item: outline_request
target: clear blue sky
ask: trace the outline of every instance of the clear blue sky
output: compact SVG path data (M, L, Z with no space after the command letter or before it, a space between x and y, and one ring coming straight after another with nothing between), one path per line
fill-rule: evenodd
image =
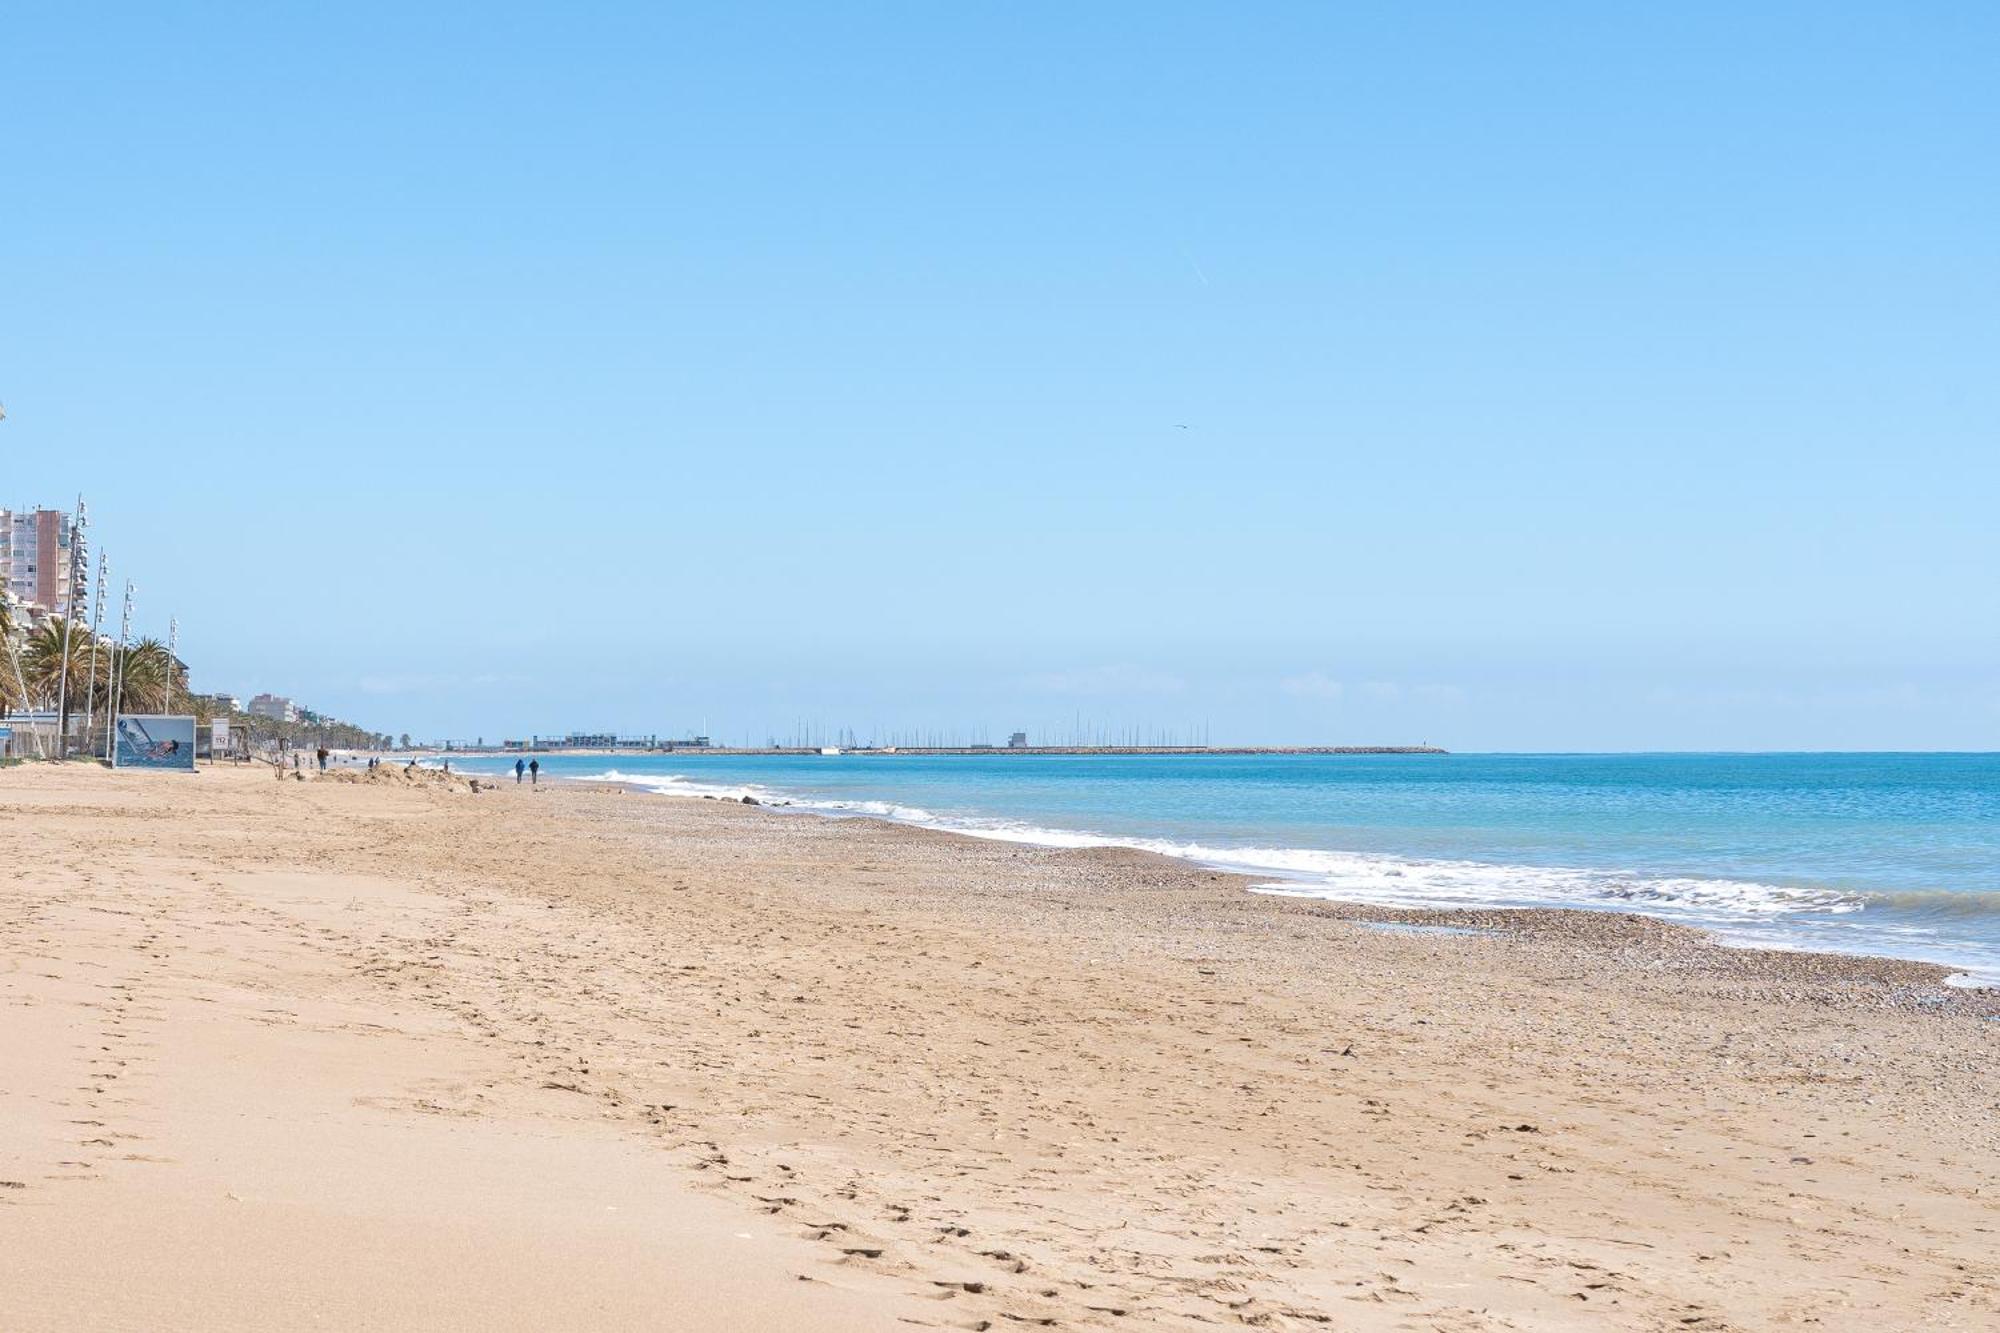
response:
M794 725L1042 729L1076 717L1210 727L1215 740L1428 741L1464 749L2000 746L2000 9L1990 4L1176 4L482 5L12 5L0 43L0 503L64 503L82 488L117 572L139 580L142 629L178 614L198 688L278 691L390 731L470 736L596 726L761 738Z

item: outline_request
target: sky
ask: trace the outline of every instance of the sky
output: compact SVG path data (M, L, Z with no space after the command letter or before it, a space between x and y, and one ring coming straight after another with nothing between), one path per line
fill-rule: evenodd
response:
M1251 743L1430 743L1466 750L2000 748L2000 9L1990 4L563 4L9 5L0 72L0 505L67 505L82 491L117 579L133 578L139 632L178 623L197 689L283 693L371 728L442 739L606 729L760 742L806 729L1058 738L1083 725Z

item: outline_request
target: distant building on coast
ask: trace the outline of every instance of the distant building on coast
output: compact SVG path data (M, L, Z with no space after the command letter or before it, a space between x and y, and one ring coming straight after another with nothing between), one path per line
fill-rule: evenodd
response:
M639 735L619 735L611 733L572 732L562 735L534 735L527 739L503 739L501 749L509 751L541 751L567 749L603 749L644 751L711 748L711 737L704 735L695 735L682 740L662 739L657 734Z
M1028 747L1028 734L1024 731L1014 731L1010 736L1007 744L1009 749L1022 749Z
M261 692L250 700L247 710L250 715L271 720L288 723L299 721L300 708L292 699Z
M20 602L60 615L70 615L72 608L81 606L87 593L88 560L86 544L68 513L52 509L20 510L0 509L0 586Z
M219 692L209 694L205 696L213 712L224 714L240 713L245 711L244 705L239 697L227 693Z
M502 749L513 750L652 748L651 738L622 739L611 733L593 733L572 732L559 736L535 735L525 741L511 739L503 740Z

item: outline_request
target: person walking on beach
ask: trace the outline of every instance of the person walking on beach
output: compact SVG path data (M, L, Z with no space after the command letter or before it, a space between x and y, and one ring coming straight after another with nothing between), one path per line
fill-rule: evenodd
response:
M529 761L530 783L531 787L538 787L539 763L538 759Z
M523 774L526 766L524 761L517 758L515 769L517 785L522 781Z
M321 773L326 772L329 756L329 750L323 745L316 750L317 765Z

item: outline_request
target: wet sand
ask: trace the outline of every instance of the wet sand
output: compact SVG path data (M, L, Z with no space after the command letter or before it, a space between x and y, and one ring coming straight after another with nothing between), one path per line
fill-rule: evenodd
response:
M569 786L480 792L436 779L273 781L268 770L216 768L192 777L25 765L0 776L0 1328L1184 1328L1533 1329L1982 1328L2000 1314L2000 995L1943 988L1941 970L1914 964L1729 950L1664 922L1592 913L1401 914L1250 894L1245 881L1130 851L1048 851L893 826ZM1358 923L1394 919L1485 927L1475 935L1383 932Z

